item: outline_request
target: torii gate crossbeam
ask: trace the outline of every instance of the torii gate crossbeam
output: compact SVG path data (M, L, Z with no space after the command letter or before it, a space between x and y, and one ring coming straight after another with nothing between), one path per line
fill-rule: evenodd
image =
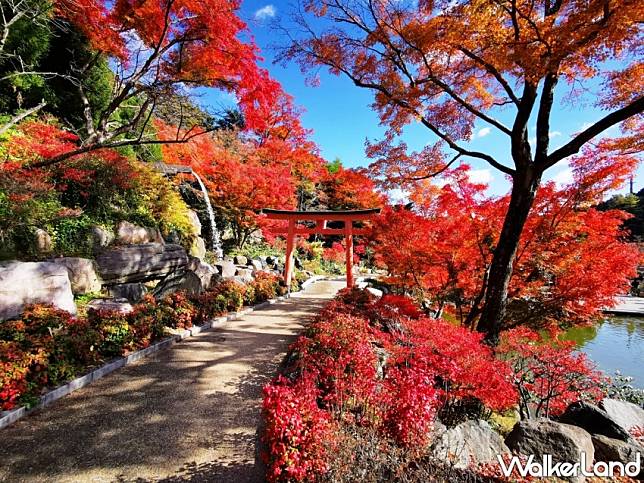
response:
M286 231L275 231L287 235L286 259L285 263L284 278L287 287L290 287L293 268L293 252L295 244L295 236L316 234L331 235L344 235L346 242L346 273L347 287L352 287L354 282L352 270L353 264L353 235L364 235L366 230L353 228L353 221L367 221L380 212L379 208L372 209L337 211L300 211L265 209L261 211L270 219L287 220L289 225ZM344 228L339 229L327 228L326 221L344 221ZM316 225L314 228L297 226L298 221L315 221Z

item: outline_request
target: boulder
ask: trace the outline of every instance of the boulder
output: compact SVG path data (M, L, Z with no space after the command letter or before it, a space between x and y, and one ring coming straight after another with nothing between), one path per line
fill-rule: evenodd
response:
M172 273L158 283L153 292L155 298L161 299L175 292L180 291L184 292L189 296L196 296L200 294L204 291L200 278L193 272L189 270L184 270Z
M277 260L275 257L271 256L267 256L265 260L267 266L274 266L277 264Z
M581 461L581 454L585 453L589 469L593 462L594 450L591 435L584 429L571 425L540 418L532 420L524 420L517 423L505 440L506 445L514 452L525 455L535 455L535 459L541 459L544 454L552 455L554 462L564 462L577 463Z
M50 304L74 314L76 310L68 271L64 266L48 262L27 262L13 261L0 265L0 320L19 316L26 305L39 303Z
M249 262L249 266L250 266L254 269L252 270L260 271L264 268L261 260L259 259L254 259Z
M380 298L381 297L383 296L383 291L372 287L367 287L366 290L375 296Z
M135 303L140 301L148 291L147 287L143 283L130 283L114 285L108 288L110 295L116 299L126 299L128 302Z
M67 269L71 287L73 294L83 294L101 291L101 282L96 271L96 268L93 260L84 258L74 257L62 257L49 260L48 261L62 266Z
M218 282L221 278L217 269L195 257L191 257L187 269L195 273L200 278L202 286L205 290L209 289L213 285Z
M53 248L53 244L51 236L44 230L39 228L35 230L34 237L34 245L36 252L40 254L44 254L52 252Z
M195 234L200 235L202 230L202 225L200 220L196 212L192 210L188 210L188 217L194 229Z
M93 311L118 312L116 313L127 314L133 310L133 306L125 299L93 299L87 306L87 312L89 313Z
M595 460L604 462L617 461L626 464L635 461L639 452L644 458L644 448L636 443L630 443L600 435L593 435L592 440L594 446L595 456ZM644 467L639 476L644 476Z
M206 247L204 239L200 237L196 237L193 242L190 248L190 255L203 260L206 254Z
M92 241L92 245L94 252L97 252L108 246L114 241L115 237L114 233L112 231L100 226L92 226L90 233Z
M172 272L186 268L188 261L188 255L181 245L171 244L148 243L148 244L133 245L121 247L103 252L96 259L100 277L107 284L113 284L137 282L160 279Z
M164 243L163 239L158 229L138 226L126 221L120 221L117 227L117 243L124 245L154 243Z
M628 431L637 426L644 428L644 409L630 402L607 398L605 398L601 403L601 407L608 415L617 424L625 430Z
M294 265L296 269L302 270L303 268L303 264L300 258L296 256L295 258L294 256Z
M240 255L236 255L233 260L236 265L240 265L245 266L248 264L248 258L244 256Z
M243 268L237 268L235 275L237 279L241 280L244 283L248 283L252 281L253 279L253 272L251 269Z
M509 449L504 442L501 436L492 429L487 422L480 420L476 421L468 420L452 428L437 432L431 448L432 455L441 460L448 460L456 468L466 468L474 462L478 463L497 462L497 455L510 453Z
M223 278L230 278L234 277L237 270L237 268L232 261L226 260L219 262L214 265L215 267Z
M628 432L615 422L605 411L594 405L583 402L577 402L570 405L562 415L558 419L560 422L577 426L582 428L594 435L597 434L623 441L629 441L631 437Z

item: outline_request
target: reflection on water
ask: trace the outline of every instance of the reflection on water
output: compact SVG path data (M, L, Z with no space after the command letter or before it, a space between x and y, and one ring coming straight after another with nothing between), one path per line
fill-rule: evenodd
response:
M623 374L634 377L633 385L644 389L644 318L638 317L611 317L593 327L573 328L568 331L564 338L575 342L580 350L584 352L597 364L598 368L608 375L613 375L617 369Z

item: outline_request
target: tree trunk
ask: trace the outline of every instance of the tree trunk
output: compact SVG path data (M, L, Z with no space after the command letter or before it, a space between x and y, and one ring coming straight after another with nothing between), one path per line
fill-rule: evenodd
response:
M508 288L521 235L541 180L541 173L532 166L528 167L517 172L514 177L510 202L501 233L491 263L485 300L480 319L477 326L477 331L485 333L485 340L491 344L496 344L506 310Z

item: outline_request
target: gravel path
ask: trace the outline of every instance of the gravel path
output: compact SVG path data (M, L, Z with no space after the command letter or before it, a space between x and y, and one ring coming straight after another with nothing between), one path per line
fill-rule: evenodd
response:
M246 315L219 328L199 334L110 375L5 429L0 430L0 481L75 482L147 481L252 482L263 481L263 469L259 455L258 435L260 426L261 388L275 373L288 347L312 315L344 285L344 281L319 281L292 298Z

